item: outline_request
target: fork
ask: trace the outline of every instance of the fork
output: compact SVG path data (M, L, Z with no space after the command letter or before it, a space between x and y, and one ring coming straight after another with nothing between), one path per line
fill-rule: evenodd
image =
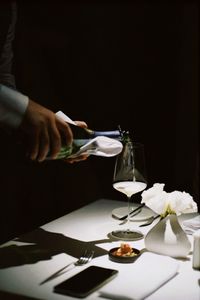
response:
M160 217L160 215L156 215L158 216L152 216L147 222L140 225L138 226L141 227L142 227L150 225L154 222L153 221Z
M53 274L42 282L39 284L41 285L63 274L65 269L71 266L75 267L76 266L81 266L86 264L90 262L92 259L94 255L94 251L92 250L90 251L86 249L80 257L74 262L72 262L60 269ZM72 269L71 267L70 270Z

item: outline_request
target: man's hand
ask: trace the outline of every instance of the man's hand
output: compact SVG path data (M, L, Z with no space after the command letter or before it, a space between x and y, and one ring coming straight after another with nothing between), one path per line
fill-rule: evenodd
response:
M44 160L47 156L52 159L56 158L61 148L61 142L65 143L66 145L70 145L73 139L73 135L69 125L65 122L59 118L50 110L42 106L31 100L30 100L23 120L19 128L19 133L23 135L25 139L26 143L27 150L27 154L30 159L39 161L40 162ZM85 122L77 121L77 125L83 127L87 127L87 124ZM82 160L81 158L78 160ZM85 157L82 158L85 159Z

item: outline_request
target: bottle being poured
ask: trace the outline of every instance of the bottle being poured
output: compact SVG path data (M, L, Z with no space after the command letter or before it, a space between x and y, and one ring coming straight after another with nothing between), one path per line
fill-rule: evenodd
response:
M82 154L85 153L89 155L94 155L99 156L110 157L118 155L122 150L123 146L121 141L122 141L124 133L119 126L118 130L108 131L97 131L86 128L78 127L74 121L73 121L61 111L55 114L61 118L69 124L73 134L73 142L71 146L63 145L57 157L57 159L73 158Z

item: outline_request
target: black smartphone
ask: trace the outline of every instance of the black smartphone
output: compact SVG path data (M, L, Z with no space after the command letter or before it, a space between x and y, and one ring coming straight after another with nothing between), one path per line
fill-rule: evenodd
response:
M117 270L105 268L97 266L90 266L72 277L59 284L54 287L54 292L61 294L72 296L80 298L83 298L87 296L91 293L95 291L109 281L115 276L116 276L118 272Z

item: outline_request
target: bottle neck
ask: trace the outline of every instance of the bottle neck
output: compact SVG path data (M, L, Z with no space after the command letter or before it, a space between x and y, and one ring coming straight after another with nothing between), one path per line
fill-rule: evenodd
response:
M121 140L121 134L119 130L116 130L112 131L93 131L93 136L95 137L100 136L104 136L115 139Z
M73 134L74 139L92 139L99 136L104 136L115 139L120 140L122 139L122 135L120 130L106 131L97 131L86 128L81 128L81 127L69 124Z

